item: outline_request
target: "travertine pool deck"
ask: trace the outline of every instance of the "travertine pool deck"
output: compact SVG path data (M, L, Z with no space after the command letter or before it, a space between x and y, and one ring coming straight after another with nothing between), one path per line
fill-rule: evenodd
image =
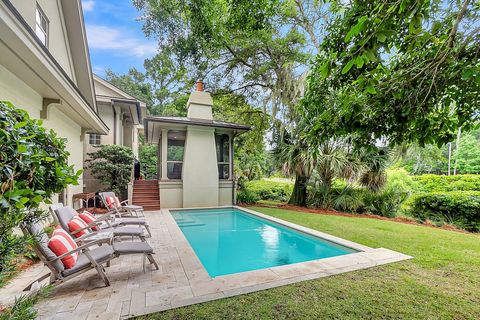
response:
M105 269L111 282L111 287L105 287L95 271L90 271L57 287L51 296L37 305L40 319L122 319L188 305L237 295L313 279L405 260L412 257L397 252L382 248L375 249L254 212L242 209L285 225L341 244L362 251L341 256L228 275L211 278L204 268L168 210L152 211L145 213L152 232L152 237L146 240L154 247L156 259L160 267L158 271L148 265L147 272L142 271L142 256L126 256L113 260L110 267ZM39 263L24 272L16 279L0 291L0 303L10 302L15 294L22 288L48 270Z

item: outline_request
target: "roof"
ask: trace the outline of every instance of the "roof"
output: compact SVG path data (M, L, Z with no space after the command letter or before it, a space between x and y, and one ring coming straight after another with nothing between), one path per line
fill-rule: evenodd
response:
M211 121L207 120L193 119L186 117L173 117L153 116L149 116L145 118L145 122L158 122L178 124L194 125L223 128L236 129L236 130L245 131L251 130L251 126L233 123L213 120Z
M145 131L146 137L148 142L152 142L155 138L155 127L153 124L157 123L170 124L187 125L204 126L209 127L229 129L239 132L243 132L251 130L251 126L233 123L213 120L209 120L193 119L186 117L173 117L151 116L147 116L144 121ZM153 130L149 130L149 123L153 123L151 124Z

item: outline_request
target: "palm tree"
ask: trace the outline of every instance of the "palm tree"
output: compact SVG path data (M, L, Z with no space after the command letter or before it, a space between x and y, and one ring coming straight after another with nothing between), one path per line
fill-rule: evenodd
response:
M284 129L281 135L277 135L275 147L273 151L274 158L287 176L295 176L295 182L291 197L288 202L290 205L306 206L307 196L307 185L315 165L314 154L304 140L300 138L295 138Z

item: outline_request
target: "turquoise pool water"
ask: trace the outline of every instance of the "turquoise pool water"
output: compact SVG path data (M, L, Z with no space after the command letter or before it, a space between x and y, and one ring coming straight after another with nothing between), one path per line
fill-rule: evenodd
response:
M171 210L171 213L203 265L211 277L236 273L330 257L348 254L357 251L317 237L311 236L301 232L264 219L235 208L221 208L217 209Z

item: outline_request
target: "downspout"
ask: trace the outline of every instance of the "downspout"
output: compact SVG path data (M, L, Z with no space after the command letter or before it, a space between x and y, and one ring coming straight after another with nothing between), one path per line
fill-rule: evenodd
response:
M116 119L117 114L114 105L114 101L111 101L111 104L113 112L113 120L114 118L113 125L113 143L116 144L117 127L117 117Z
M230 154L231 164L232 182L232 205L236 205L235 201L235 197L236 183L234 173L234 152L233 141L236 135L235 133L235 131L230 140Z

